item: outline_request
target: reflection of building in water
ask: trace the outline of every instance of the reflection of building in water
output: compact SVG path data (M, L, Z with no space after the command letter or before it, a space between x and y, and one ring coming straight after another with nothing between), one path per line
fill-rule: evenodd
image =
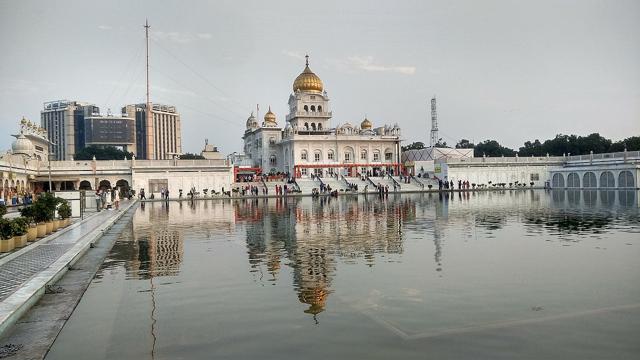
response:
M263 275L263 265L272 276L270 281L275 281L284 257L290 260L285 263L293 269L293 284L300 302L309 305L303 312L314 315L324 311L328 295L332 293L331 284L336 272L337 258L346 259L347 262L354 263L361 257L370 267L374 265L377 253L386 253L390 254L402 252L402 225L406 218L415 218L415 204L408 198L384 201L360 201L356 198L344 198L335 199L328 198L314 199L279 199L266 201L248 200L236 202L236 219L246 222L247 250L251 272ZM309 206L298 206L300 202L310 202Z
M222 202L212 206L204 202L194 202L184 201L177 203L173 202L167 203L154 202L141 205L141 207L134 215L132 223L133 241L119 242L114 245L118 257L122 257L127 268L128 276L135 279L145 279L151 276L175 276L179 274L184 255L184 229L191 229L196 228L200 231L207 233L217 232L228 233L234 228L233 207L228 203ZM117 258L113 260L121 260Z

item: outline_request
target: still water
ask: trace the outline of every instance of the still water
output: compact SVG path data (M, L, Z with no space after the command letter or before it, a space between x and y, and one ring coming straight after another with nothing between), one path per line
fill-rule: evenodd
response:
M151 203L138 208L127 230L123 232L46 358L50 359L537 359L640 359L640 227L637 191L567 191L551 192L527 190L438 195L432 194L344 197L329 199L300 198Z

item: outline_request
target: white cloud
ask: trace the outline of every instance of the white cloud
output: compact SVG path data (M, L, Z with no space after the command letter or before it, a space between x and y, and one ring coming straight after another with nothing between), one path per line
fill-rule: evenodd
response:
M105 25L98 25L98 29L103 30L111 30L112 28L111 26Z
M182 44L189 43L199 40L209 40L213 38L213 35L210 33L202 33L180 32L169 32L157 31L152 33L154 37L160 40L165 40L173 42Z
M347 59L344 63L347 67L353 69L366 71L371 72L393 72L402 74L407 75L411 75L415 74L416 70L416 66L406 66L388 65L384 65L374 62L373 56L352 56L347 58Z
M282 52L284 55L298 59L304 59L305 57L305 55L301 53L294 51L287 50L283 50Z
M211 33L198 33L197 36L198 38L206 40L212 39L212 37L213 37Z

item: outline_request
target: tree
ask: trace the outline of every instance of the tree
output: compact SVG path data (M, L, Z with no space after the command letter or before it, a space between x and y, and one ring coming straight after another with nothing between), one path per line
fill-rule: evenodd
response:
M423 142L413 142L413 143L406 146L402 146L402 151L413 150L417 150L425 148L425 146Z
M204 156L197 154L189 153L185 153L181 155L180 154L180 159L190 160L193 159L205 159Z
M515 156L516 152L512 149L505 147L501 146L497 141L493 140L486 140L480 143L475 146L474 151L474 157L481 157L484 155L491 157L508 156Z
M460 149L464 149L473 148L476 146L468 140L466 139L461 139L455 146L455 148Z
M122 160L126 157L128 159L132 159L133 153L124 151L116 148L112 146L104 147L91 146L83 149L75 154L74 158L77 160L92 160L94 156L98 160Z
M625 148L629 151L640 151L640 136L633 136L616 142L611 144L609 151L612 152L622 152Z
M443 141L442 138L439 138L437 142L434 146L434 147L439 148L444 148L448 147L446 141Z

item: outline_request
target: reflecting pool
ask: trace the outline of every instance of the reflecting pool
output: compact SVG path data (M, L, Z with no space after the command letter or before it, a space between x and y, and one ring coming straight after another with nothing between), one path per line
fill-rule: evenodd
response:
M364 197L209 200L141 204L49 352L48 359L420 359L640 359L640 223L637 191L508 191L490 192L373 196Z

